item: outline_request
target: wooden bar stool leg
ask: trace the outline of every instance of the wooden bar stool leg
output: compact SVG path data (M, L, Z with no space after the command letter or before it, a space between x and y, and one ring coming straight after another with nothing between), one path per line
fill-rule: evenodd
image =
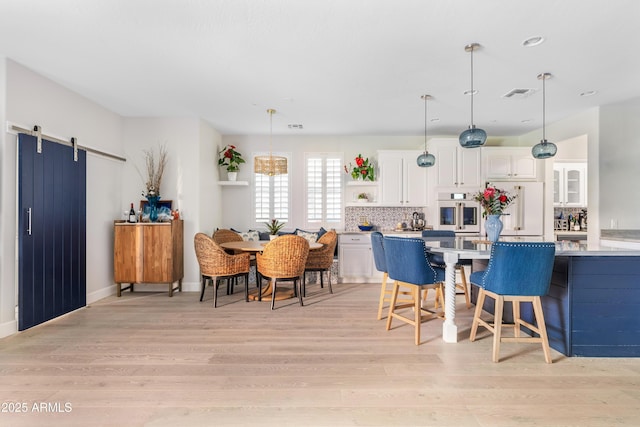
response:
M387 294L387 283L388 273L384 271L383 275L381 289L379 301L379 306L378 311L377 320L381 320L382 318L382 312L386 294Z
M536 296L533 301L534 315L535 315L536 323L538 327L546 363L550 364L552 362L548 340L545 321L540 297Z
M482 313L485 297L485 293L484 289L480 288L477 301L473 320L470 333L470 341L472 342L476 339L477 329L479 325L479 320Z
M500 346L502 335L502 322L504 303L504 297L499 294L495 300L494 320L494 324L493 328L494 330L493 353L493 362L499 362L499 356Z

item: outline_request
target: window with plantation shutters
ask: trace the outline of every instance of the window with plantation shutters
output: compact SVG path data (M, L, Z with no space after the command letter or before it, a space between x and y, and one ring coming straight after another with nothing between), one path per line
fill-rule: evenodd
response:
M341 225L342 221L342 157L342 153L307 153L305 157L306 171L305 182L305 197L306 205L305 214L307 225L312 226L322 226L334 228Z
M289 174L270 176L259 174L254 174L254 186L255 220L256 224L262 224L273 219L285 222L289 221Z

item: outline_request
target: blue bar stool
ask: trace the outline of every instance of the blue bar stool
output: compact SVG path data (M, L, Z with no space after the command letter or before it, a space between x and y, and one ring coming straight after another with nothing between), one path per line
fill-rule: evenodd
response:
M386 302L391 302L391 297L392 289L387 289L387 284L388 274L386 265L385 254L383 243L383 234L376 231L371 233L371 242L375 266L377 270L383 273L383 276L380 295L377 319L381 321L384 304ZM397 302L404 303L413 303L413 299L402 299ZM410 292L403 291L398 293L404 296L411 295Z
M499 362L500 342L538 342L542 344L546 363L552 363L543 312L540 297L546 295L549 289L555 255L555 244L551 242L496 242L492 244L490 259L486 271L473 272L470 276L471 283L479 287L479 293L470 334L470 341L475 341L478 325L483 326L493 334L493 362ZM495 303L493 323L481 319L484 301L487 296L494 299ZM520 302L531 302L537 326L520 318ZM504 324L502 318L504 302L512 302L514 320L512 324ZM502 326L510 326L514 328L514 337L502 337ZM535 333L530 336L520 336L522 326Z
M394 282L387 321L386 329L390 330L393 318L415 326L415 344L420 345L420 330L422 321L442 317L441 313L432 312L421 307L421 292L425 289L442 287L445 276L445 269L438 267L432 267L423 238L383 237L383 242L388 275ZM400 287L405 287L409 289L413 297L413 303L399 304L397 300ZM396 310L413 307L413 318L406 317L396 312Z

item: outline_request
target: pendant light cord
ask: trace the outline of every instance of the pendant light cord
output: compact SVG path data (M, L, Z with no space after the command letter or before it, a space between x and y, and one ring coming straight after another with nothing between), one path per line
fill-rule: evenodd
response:
M424 139L425 149L425 153L427 153L427 104L428 96L426 95L424 95L425 107L425 122Z
M543 126L543 143L546 143L546 84L545 86L546 81L546 77L544 73L543 74L542 80L543 86L543 92L542 96L543 102L543 112L542 116Z
M474 111L474 81L473 76L474 74L473 69L474 71L473 64L473 53L475 49L472 45L470 52L471 56L471 126L473 129L474 125L473 115Z

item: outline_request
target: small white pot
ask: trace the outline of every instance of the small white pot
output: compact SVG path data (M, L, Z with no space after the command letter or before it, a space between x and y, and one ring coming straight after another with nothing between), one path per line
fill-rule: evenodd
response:
M279 236L277 235L269 235L269 239L272 240L273 240Z
M237 172L230 172L229 170L228 175L228 181L236 181L237 179Z

